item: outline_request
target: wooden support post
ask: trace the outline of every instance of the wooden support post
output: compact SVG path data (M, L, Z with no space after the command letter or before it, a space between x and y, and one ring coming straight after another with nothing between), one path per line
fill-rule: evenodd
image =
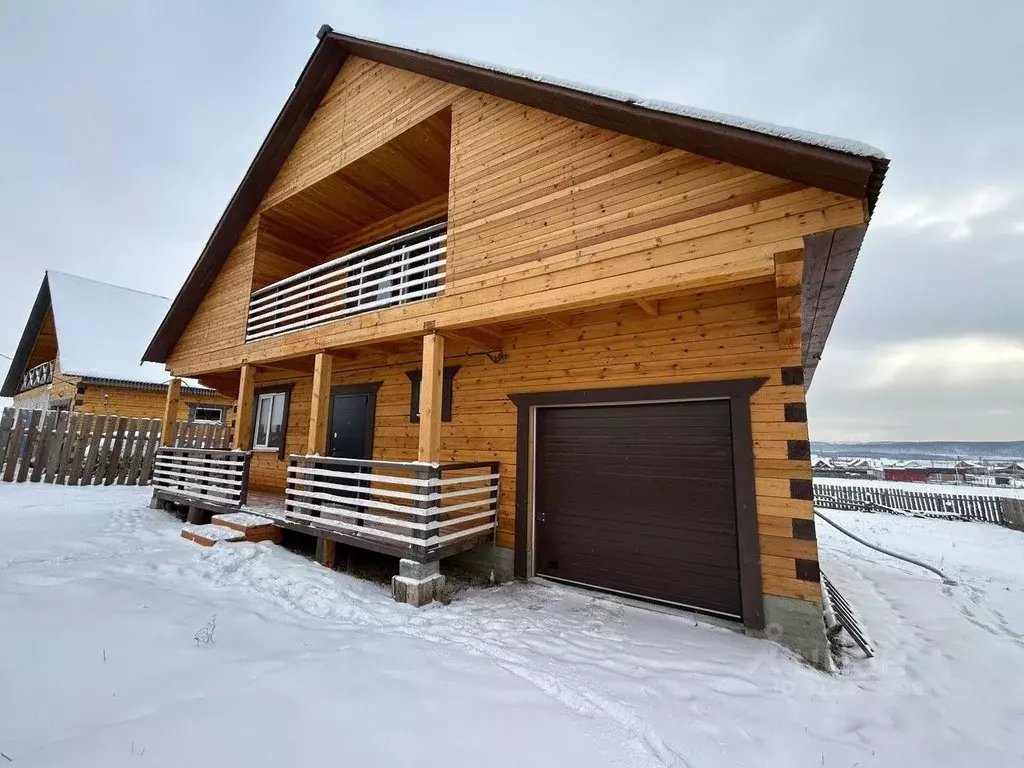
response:
M181 378L174 377L171 381L168 387L162 424L160 445L164 447L173 447L174 443L174 427L180 399L181 389Z
M329 411L330 394L332 371L332 356L325 352L316 353L313 374L313 385L307 448L307 454L325 455L326 451L327 439L327 422Z
M799 348L801 344L801 291L803 271L803 250L793 250L778 253L774 255L777 310L779 325L779 343L782 348Z
M250 450L252 438L254 386L255 366L247 364L241 366L239 391L236 409L236 420L232 448L238 450Z
M328 568L333 568L335 563L336 549L336 541L323 537L318 537L317 542L316 560L322 565Z
M424 336L423 343L422 375L420 387L420 418L419 429L418 460L424 462L440 462L440 439L442 408L443 369L444 357L444 338L435 332Z

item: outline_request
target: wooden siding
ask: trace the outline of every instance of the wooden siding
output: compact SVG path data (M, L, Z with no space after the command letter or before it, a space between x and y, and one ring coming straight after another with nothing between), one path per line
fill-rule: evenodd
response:
M80 404L73 409L78 413L107 414L133 418L162 418L167 395L165 390L149 390L103 385L83 384L84 390L78 397ZM176 412L175 420L183 422L189 419L189 403L200 403L227 406L226 423L232 423L235 401L218 395L199 395L183 393Z
M788 459L788 442L807 440L807 424L785 422L784 405L805 402L802 385L783 385L782 369L799 365L799 348L780 345L779 292L774 281L663 300L658 317L650 317L639 307L629 306L572 316L569 328L556 329L543 322L529 322L506 340L507 362L495 365L482 356L464 356L452 341L446 361L463 365L454 381L452 422L442 424L441 461L500 461L502 474L498 538L500 546L514 545L514 488L516 471L516 412L508 393L646 385L734 378L764 377L769 380L751 399L760 538L766 593L820 601L819 586L796 578L796 559L817 560L816 541L792 538L792 519L811 519L811 501L790 499L790 478L810 479L810 461ZM404 372L421 366L419 355L389 358L386 365L360 367L336 361L332 380L335 385L384 381L377 396L373 458L393 460L415 460L419 426L409 422L410 381ZM261 371L256 385L294 381L286 442L287 452L302 452L306 446L313 377L290 377L280 372ZM282 490L287 464L272 453L254 454L250 477L255 488Z
M343 168L425 119L451 105L461 88L352 56L345 64L250 222L180 338L167 362L175 368L209 371L231 367L212 364L216 360L234 360L238 366L245 351L244 332L249 296L254 287L254 259L261 212ZM255 278L255 288L275 279L273 269L265 275L262 270Z
M347 63L261 206L261 211L386 142L400 131L451 103L452 145L449 203L449 279L441 297L245 345L241 342L252 277L257 221L252 221L169 358L172 369L185 375L235 369L244 361L271 361L313 351L420 334L430 328L458 327L607 304L613 300L698 290L773 277L773 253L801 247L806 235L865 222L862 202L586 125L488 96L463 90L354 58ZM372 110L363 99L368 91L377 94ZM257 285L271 278L261 272Z

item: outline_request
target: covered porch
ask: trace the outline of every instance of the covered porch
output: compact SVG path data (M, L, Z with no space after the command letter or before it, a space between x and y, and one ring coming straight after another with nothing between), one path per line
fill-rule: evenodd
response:
M186 450L165 446L159 450L154 485L155 500L188 507L188 522L202 523L214 515L243 511L267 518L282 530L315 537L317 560L328 567L334 565L336 546L340 544L399 558L399 575L393 580L396 599L420 605L431 601L443 583L438 562L482 544L493 545L498 523L500 460L492 453L475 460L452 460L452 450L442 451L441 418L450 416L451 369L444 366L444 337L432 333L419 338L352 351L326 351L258 366L244 364L236 376L237 414L231 451ZM339 384L369 366L377 370L382 364L402 370L406 386L415 390L404 407L412 428L403 430L405 440L393 436L391 414L377 419L379 383ZM410 359L414 345L420 347L420 368L410 373L399 360ZM168 411L175 410L176 386L168 392ZM213 377L222 392L230 387L226 377ZM411 431L415 437L415 455L409 456ZM380 406L393 410L394 402Z

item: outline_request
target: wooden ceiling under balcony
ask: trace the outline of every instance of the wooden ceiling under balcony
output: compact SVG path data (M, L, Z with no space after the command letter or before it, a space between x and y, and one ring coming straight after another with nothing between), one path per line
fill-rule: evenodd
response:
M320 255L329 256L398 232L444 214L447 207L451 136L451 110L446 109L417 124L391 141L271 208L263 214L263 220L277 235Z

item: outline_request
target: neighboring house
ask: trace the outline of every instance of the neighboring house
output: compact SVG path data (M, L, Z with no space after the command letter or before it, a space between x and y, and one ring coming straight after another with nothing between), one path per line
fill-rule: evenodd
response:
M548 578L696 610L781 634L783 640L809 654L824 652L805 397L855 261L887 167L883 154L863 144L593 89L334 33L326 27L298 82L145 354L145 359L238 393L237 447L253 450L249 486L284 494L288 477L290 508L277 517L283 526L331 541L390 552L453 554L443 521L382 524L413 488L441 489L450 462L494 462L501 479L496 520L484 511L469 532L485 540L470 554L496 574ZM417 479L379 491L331 468L372 458L414 471ZM436 562L404 571L402 589L435 578ZM297 504L294 479L319 476L318 487ZM316 507L358 487L349 507ZM437 546L417 549L418 535Z
M50 270L45 274L0 395L13 398L14 406L26 409L51 409L137 418L161 418L164 413L169 377L160 365L140 362L143 350L170 303L166 298ZM229 424L233 417L234 401L192 381L186 384L175 420L222 424Z

